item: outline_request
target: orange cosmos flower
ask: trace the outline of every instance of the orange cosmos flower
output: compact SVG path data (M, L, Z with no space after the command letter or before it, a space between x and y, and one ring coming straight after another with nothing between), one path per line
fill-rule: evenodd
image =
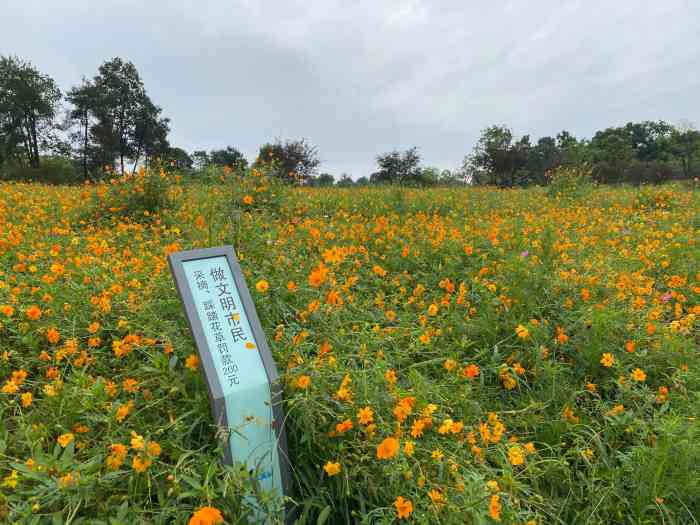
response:
M205 506L196 511L189 520L188 525L218 525L224 523L223 517L220 511L214 507L207 507Z
M446 359L443 364L443 367L448 371L452 371L457 365L456 361L452 359Z
M472 379L478 376L480 372L480 367L479 369L478 365L473 364L469 364L462 370L462 374L465 378Z
M413 506L411 501L405 499L401 496L399 496L395 499L394 505L396 509L398 518L403 519L408 518L413 511Z
M0 307L0 312L7 317L12 317L10 316L14 315L14 311L15 311L13 307L9 305L2 305L4 306Z
M336 432L341 433L343 433L353 428L353 424L351 419L347 419L342 422L337 424L336 427Z
M42 315L42 311L37 305L33 305L26 309L25 314L29 319L35 321L40 319Z
M630 376L632 380L639 382L644 382L647 378L646 374L643 370L639 368L636 368L631 372Z
M296 384L297 388L302 389L307 389L311 382L311 378L307 375L302 375L296 380Z
M150 458L135 456L132 461L132 467L136 472L141 473L145 472L149 468L152 463L152 461Z
M500 496L495 494L490 497L489 506L489 513L490 517L496 521L501 521L501 512L502 508L500 502Z
M61 435L57 438L58 445L59 444L62 448L66 448L74 439L74 435L71 433L66 433Z
M400 445L398 439L391 437L386 438L378 445L376 453L378 459L385 459L387 460L393 458L397 454Z
M199 365L199 359L197 355L195 354L191 354L186 358L185 367L193 371L196 371Z

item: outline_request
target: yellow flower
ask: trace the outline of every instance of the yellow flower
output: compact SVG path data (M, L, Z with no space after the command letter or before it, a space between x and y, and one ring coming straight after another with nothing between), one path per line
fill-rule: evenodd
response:
M522 339L526 339L528 338L530 334L528 329L524 326L520 324L520 325L517 326L515 331L516 331L517 336Z
M115 417L118 422L122 422L126 418L130 412L133 406L133 401L130 401L126 404L120 405L116 412Z
M302 375L297 378L296 383L296 387L300 389L307 389L309 386L311 382L311 378L307 375Z
M150 466L152 462L150 458L145 457L135 456L132 461L132 467L136 472L141 473L145 472Z
M609 368L613 366L615 359L614 361L614 356L610 353L603 353L602 358L601 356L600 362L604 367L608 367Z
M563 410L562 414L564 418L565 419L571 423L575 424L579 423L580 419L578 416L576 416L570 406L566 405Z
M29 407L32 403L33 401L33 397L32 393L28 392L27 393L23 393L20 397L22 406L25 408Z
M508 449L508 458L510 463L515 466L522 465L525 461L525 455L524 451L522 447L518 445L514 445Z
M70 433L66 433L61 435L57 438L58 445L59 444L62 448L66 448L74 439L74 434Z
M440 491L435 489L431 489L428 493L429 498L431 499L432 503L436 505L440 505L445 503L445 497Z
M0 487L14 489L17 485L19 477L17 470L12 470L10 474L4 478L2 484L0 484Z
M143 450L145 445L145 441L143 437L132 430L131 435L130 445L133 450Z
M643 370L639 368L636 368L631 372L630 376L632 380L639 382L644 382L647 378L646 374Z
M330 461L325 464L324 469L328 476L333 476L338 474L341 470L341 466L339 462L330 462Z
M263 293L267 292L268 288L269 290L269 285L268 281L264 280L259 280L256 284L256 288L258 292Z
M487 487L490 491L495 493L499 491L500 489L498 482L495 480L490 480L486 482Z
M8 380L3 386L2 391L2 393L8 394L12 394L17 392L19 389L19 385L13 381L12 380Z
M195 354L190 354L186 359L185 364L186 368L191 369L189 370L195 371L198 369L199 363L199 359L197 355Z
M357 416L358 421L363 425L370 425L373 421L373 412L371 408L367 406L367 407L362 408L358 411Z
M156 457L160 455L162 451L161 447L158 443L154 441L150 441L147 446L147 450L149 454L150 455Z

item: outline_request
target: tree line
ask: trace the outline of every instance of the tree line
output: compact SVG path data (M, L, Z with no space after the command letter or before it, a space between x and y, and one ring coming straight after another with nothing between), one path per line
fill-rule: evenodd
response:
M696 177L700 168L700 133L689 124L675 126L663 121L634 122L596 132L591 139L580 139L565 131L533 141L528 134L518 138L506 125L495 125L482 130L479 139L458 170L448 170L422 166L418 148L384 153L376 157L376 170L368 177L353 178L344 173L337 179L329 173L318 173L321 162L317 148L304 139L272 142L262 145L251 167L243 154L233 146L208 151L200 150L190 153L169 143L170 120L162 115L163 109L152 101L136 68L131 62L116 57L103 63L92 78L86 78L63 94L53 79L18 57L0 55L0 174L5 178L25 178L61 182L97 179L110 173L124 174L153 159L159 159L182 170L196 172L215 166L227 166L233 170L264 169L287 182L319 186L338 185L400 184L418 186L468 184L508 187L547 183L548 173L559 166L587 166L598 182L657 183L672 179Z

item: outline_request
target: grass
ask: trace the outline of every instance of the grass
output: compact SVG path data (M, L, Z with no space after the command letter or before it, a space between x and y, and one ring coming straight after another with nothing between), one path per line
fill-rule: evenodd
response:
M272 511L280 504L272 494L264 494L236 468L221 465L222 435L213 425L205 386L165 258L172 251L226 244L235 246L283 380L294 488L288 499L289 516L299 524L334 523L696 523L700 516L700 375L698 371L700 304L700 192L673 184L651 188L587 187L585 192L493 189L283 188L255 172L242 178L223 171L206 182L181 181L177 175L154 172L107 184L75 187L0 182L0 519L13 523L188 523L203 508L216 509L226 523L248 523L251 495ZM271 285L264 293L255 290L261 279Z

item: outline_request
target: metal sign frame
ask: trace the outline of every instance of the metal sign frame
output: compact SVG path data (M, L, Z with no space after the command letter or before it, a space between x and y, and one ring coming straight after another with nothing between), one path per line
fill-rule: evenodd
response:
M203 367L214 419L217 425L229 428L226 411L226 399L211 354L212 350L207 341L201 318L195 306L195 301L184 268L184 262L204 259L225 257L251 328L253 337L267 376L272 406L273 424L277 440L277 447L282 485L285 495L290 493L291 481L291 473L284 421L285 416L282 405L283 397L283 390L277 369L244 277L232 246L217 247L176 252L168 255L168 261L185 314L193 338ZM230 442L225 449L224 463L233 464Z

